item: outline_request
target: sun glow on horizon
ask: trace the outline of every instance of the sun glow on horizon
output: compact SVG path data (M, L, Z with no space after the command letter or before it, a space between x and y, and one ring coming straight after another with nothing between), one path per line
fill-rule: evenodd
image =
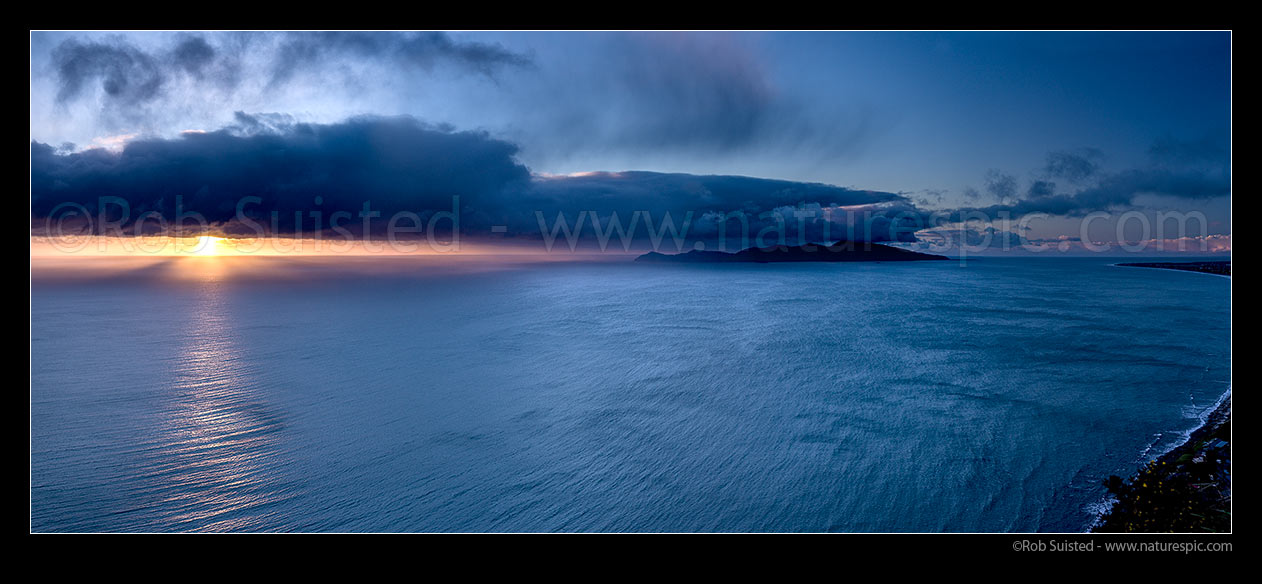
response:
M203 235L198 238L198 243L191 251L192 255L205 256L214 256L221 255L220 250L220 244L225 239L215 236Z
M121 237L100 235L81 235L60 238L31 235L31 257L78 257L82 258L111 256L172 258L275 257L430 257L434 258L475 256L528 258L554 260L574 259L591 255L582 253L550 252L539 242L491 242L475 240L459 242L458 246L448 242L429 243L425 240L391 240L382 236L348 241L333 238L245 237L200 234L183 237L162 235ZM628 255L620 249L598 254L604 256Z

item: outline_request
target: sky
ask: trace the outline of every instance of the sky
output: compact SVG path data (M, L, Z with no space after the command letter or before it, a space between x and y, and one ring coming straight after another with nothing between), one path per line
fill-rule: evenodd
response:
M1230 249L1231 37L1228 32L683 32L400 32L336 33L160 32L32 32L31 42L32 230L67 201L97 213L101 192L119 193L134 214L152 210L169 219L179 215L172 199L208 217L218 235L235 236L244 228L230 221L241 196L258 195L254 218L277 214L270 231L306 231L310 213L357 212L368 198L386 215L414 210L423 223L455 205L461 222L450 227L478 238L547 239L535 214L572 217L587 209L603 229L613 213L700 217L692 233L705 239L733 212L748 216L756 232L780 220L810 239L835 237L837 209L863 209L915 218L917 229L899 230L877 221L861 238L912 245L932 240L931 215L953 226L971 215L991 218L957 233L962 239L995 232L1029 241L1111 241L1178 236L1150 233L1163 213L1199 214L1191 236ZM999 225L994 216L1046 214L1023 228ZM814 213L804 226L790 212L805 209Z

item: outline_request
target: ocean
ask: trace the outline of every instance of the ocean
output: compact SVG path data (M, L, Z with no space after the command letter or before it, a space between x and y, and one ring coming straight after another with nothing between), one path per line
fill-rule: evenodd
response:
M1100 482L1111 474L1125 476L1179 442L1230 387L1230 279L1206 274L1112 266L1116 258L1000 258L875 264L657 265L620 261L483 264L455 270L404 257L325 265L313 259L257 258L174 258L96 278L67 270L31 278L30 529L37 532L141 531L502 532L1073 532L1090 526L1106 494Z

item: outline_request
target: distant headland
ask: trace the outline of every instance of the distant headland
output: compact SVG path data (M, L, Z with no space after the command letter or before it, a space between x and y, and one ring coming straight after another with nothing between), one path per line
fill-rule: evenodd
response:
M1227 261L1178 262L1127 263L1120 263L1116 265L1124 267L1134 267L1168 269L1199 272L1231 277L1231 261Z
M917 252L882 244L849 242L838 242L831 245L819 244L809 244L801 246L787 246L753 247L734 253L695 250L684 253L668 255L652 251L638 257L635 261L652 262L721 263L736 262L762 263L783 262L865 262L898 261L947 260L945 256Z

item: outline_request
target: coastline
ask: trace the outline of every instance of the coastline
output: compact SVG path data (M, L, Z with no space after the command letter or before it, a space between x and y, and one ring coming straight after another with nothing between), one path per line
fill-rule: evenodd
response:
M1197 416L1201 423L1185 433L1181 441L1143 466L1126 481L1115 475L1104 481L1109 494L1097 505L1100 509L1095 520L1087 528L1087 532L1215 532L1230 531L1231 486L1230 473L1230 431L1231 385L1210 408ZM1175 270L1231 278L1231 261L1221 261L1117 263L1112 266Z
M1229 532L1231 528L1230 424L1231 408L1231 387L1199 417L1202 423L1187 433L1184 440L1143 466L1125 482L1115 475L1104 481L1113 504L1105 509L1088 529L1091 533L1131 532Z
M1231 278L1231 264L1230 260L1218 261L1178 262L1155 262L1121 263L1111 264L1117 267L1133 267L1155 269L1164 269L1206 274Z

